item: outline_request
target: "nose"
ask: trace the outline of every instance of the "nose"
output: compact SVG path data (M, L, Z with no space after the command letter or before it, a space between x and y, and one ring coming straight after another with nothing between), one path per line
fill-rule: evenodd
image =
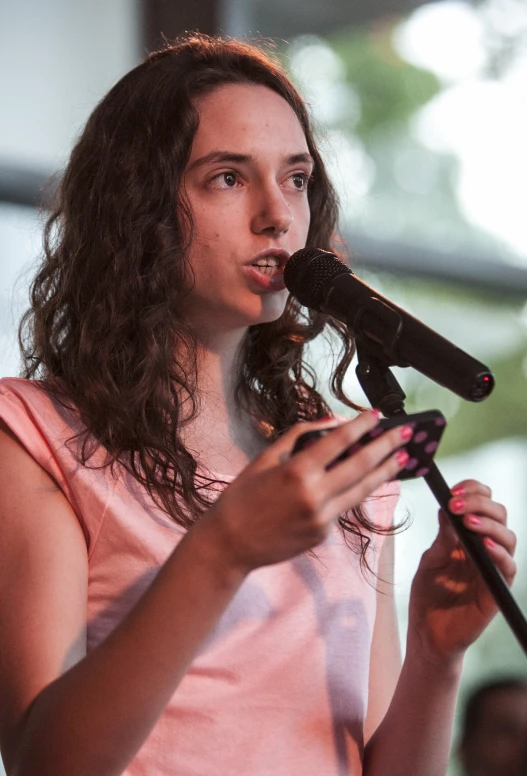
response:
M273 237L276 237L286 233L289 229L293 220L293 215L281 189L277 184L270 185L259 191L255 199L251 227L253 232L257 234L267 234Z

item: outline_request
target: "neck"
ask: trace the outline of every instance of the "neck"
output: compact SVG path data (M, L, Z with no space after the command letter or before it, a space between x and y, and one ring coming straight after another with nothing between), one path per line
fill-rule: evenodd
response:
M224 408L226 415L235 414L235 390L238 377L238 357L246 329L245 330L218 335L205 342L201 341L198 345L198 391L204 408L211 402Z
M181 434L185 445L203 467L214 473L236 475L254 457L263 449L265 441L248 414L239 407L235 399L235 390L238 378L238 356L246 329L240 332L216 336L206 342L200 341L198 348L198 393L197 416L182 426Z

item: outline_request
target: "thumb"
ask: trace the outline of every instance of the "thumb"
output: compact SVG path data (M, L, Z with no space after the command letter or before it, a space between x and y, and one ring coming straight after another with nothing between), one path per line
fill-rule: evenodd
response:
M256 469L258 468L265 469L283 462L291 456L291 451L297 439L302 435L310 431L321 431L327 429L332 429L342 424L342 421L334 417L330 417L325 419L316 421L306 421L298 422L281 435L273 444L268 447L252 462L251 466Z
M459 545L459 539L456 532L449 519L443 510L439 510L438 515L438 533L430 549L434 555L436 553L443 555L447 555L448 554Z

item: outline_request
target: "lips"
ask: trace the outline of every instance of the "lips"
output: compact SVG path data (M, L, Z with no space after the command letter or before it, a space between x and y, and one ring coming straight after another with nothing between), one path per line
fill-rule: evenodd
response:
M280 292L284 290L285 286L283 276L285 265L290 256L289 251L279 248L269 248L259 252L243 266L246 273L251 290L256 293Z

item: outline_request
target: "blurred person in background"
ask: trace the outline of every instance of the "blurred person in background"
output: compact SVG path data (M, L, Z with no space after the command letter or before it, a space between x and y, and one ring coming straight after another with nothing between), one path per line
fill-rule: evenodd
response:
M527 678L510 677L486 682L475 689L468 698L464 709L463 720L458 756L463 768L463 776L527 776Z

